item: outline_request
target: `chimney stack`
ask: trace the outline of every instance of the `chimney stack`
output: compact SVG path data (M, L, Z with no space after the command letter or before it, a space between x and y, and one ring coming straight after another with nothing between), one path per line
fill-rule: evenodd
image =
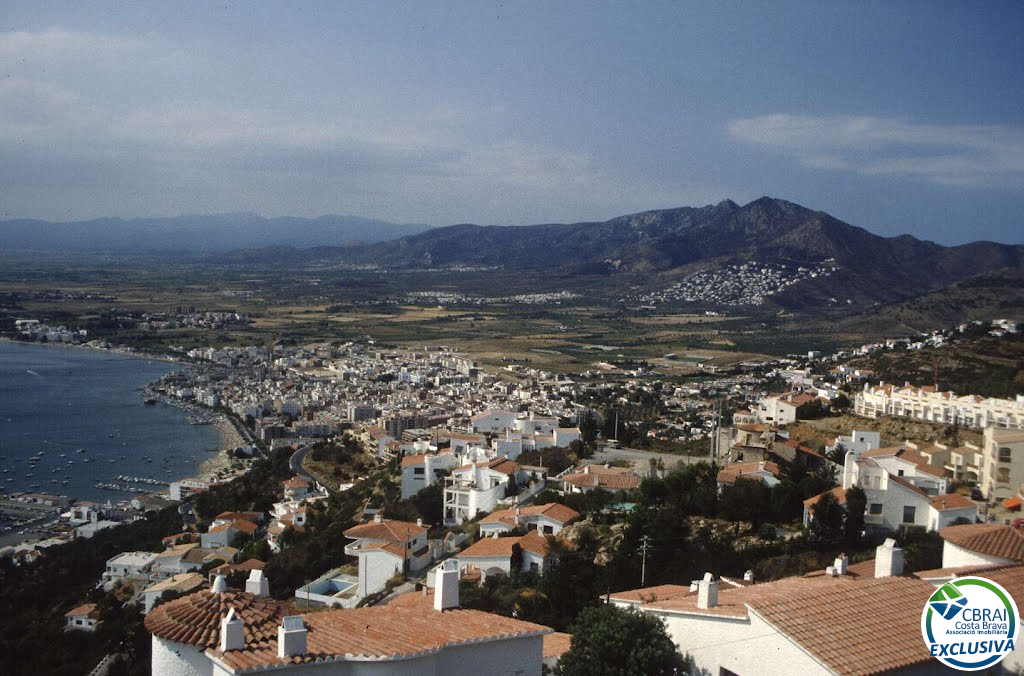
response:
M460 604L459 595L459 571L457 559L447 559L442 563L435 576L434 609L440 611L452 608L458 608Z
M904 567L904 554L902 549L897 546L893 538L887 538L883 544L876 548L875 571L875 577L878 578L902 575Z
M246 582L245 591L256 596L269 596L269 581L262 570L252 570Z
M834 566L836 570L838 575L847 575L848 557L844 553L840 553L834 561Z
M228 591L228 587L226 581L225 575L218 574L215 578L210 590L212 594L213 593L223 593Z
M235 609L231 608L228 613L222 621L220 639L220 650L224 652L244 649L244 625L241 619L237 615Z
M718 581L714 579L712 573L706 572L702 580L699 581L697 607L703 609L708 609L718 606Z
M744 573L743 580L749 583L753 583L755 579L754 573L752 570L748 570Z
M374 523L381 523L383 520L382 514L379 512L375 514L374 513L373 521L374 519Z
M420 516L420 518L417 518L416 523L417 527L422 527L423 525L423 520Z
M295 655L304 655L307 651L307 630L304 625L302 617L298 615L284 617L278 629L278 658L284 658Z

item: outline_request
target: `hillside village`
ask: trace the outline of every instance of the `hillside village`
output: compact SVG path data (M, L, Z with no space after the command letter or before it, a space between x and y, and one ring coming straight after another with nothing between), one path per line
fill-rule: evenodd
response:
M680 658L698 672L742 673L757 669L755 644L777 656L779 668L824 673L896 672L925 666L929 658L913 619L929 589L957 575L981 570L1010 589L1024 591L1024 537L1014 516L1024 498L1024 397L1007 400L943 393L930 386L897 388L872 384L872 373L845 365L850 356L893 347L877 344L834 356L813 355L739 366L726 373L709 372L697 385L668 386L652 368L569 376L513 364L496 373L441 345L406 351L366 344L194 349L182 353L193 365L152 385L150 395L236 417L253 441L229 452L253 457L237 474L189 477L139 501L136 513L93 503L67 505L64 534L7 551L19 568L45 565L75 533L80 541L144 523L144 513L161 514L168 525L157 548L120 550L107 558L91 592L64 610L69 631L99 632L112 618L102 599L114 595L145 616L153 673L237 673L261 667L344 673L352 661L447 673L466 660L537 675L571 650L573 621L579 612L600 602L661 618ZM901 647L899 658L832 651L800 622L824 598L848 598L851 593L877 604L878 632L888 632ZM802 443L800 431L843 409L858 413L866 425L817 447ZM887 415L945 426L953 437L893 440L866 428ZM869 397L902 393L913 403L874 404ZM21 494L11 499L38 504L55 496ZM991 328L1012 339L1017 326L1002 321ZM958 441L959 428L980 434L980 443ZM839 614L820 618L821 626L845 626ZM947 340L936 333L902 349ZM110 532L87 528L106 521ZM739 640L722 644L723 631Z

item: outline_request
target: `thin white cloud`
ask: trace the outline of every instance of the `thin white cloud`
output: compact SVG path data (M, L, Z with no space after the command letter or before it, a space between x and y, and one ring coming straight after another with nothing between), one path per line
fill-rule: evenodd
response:
M733 141L764 146L795 159L808 168L850 171L869 176L886 176L908 178L944 185L1022 188L1024 183L1024 129L1006 126L920 124L900 119L865 116L807 116L774 114L733 120L727 124L727 133Z
M493 115L493 101L477 111L471 103L403 101L398 97L383 102L372 86L357 80L332 82L332 89L346 94L325 104L279 95L255 63L240 73L235 60L211 45L183 46L154 33L124 38L55 28L39 32L11 32L0 36L0 60L12 64L12 75L0 82L0 154L16 165L1 170L9 209L46 218L238 210L258 210L268 214L358 213L392 220L440 223L468 220L511 223L602 218L651 207L718 201L727 192L702 183L666 187L605 165L589 153L493 134L477 118Z

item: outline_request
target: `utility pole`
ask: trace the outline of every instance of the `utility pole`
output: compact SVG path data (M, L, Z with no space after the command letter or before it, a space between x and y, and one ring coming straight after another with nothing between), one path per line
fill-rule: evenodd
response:
M645 581L646 561L647 551L649 544L650 536L644 535L641 539L642 542L640 551L642 555L641 587L645 587Z

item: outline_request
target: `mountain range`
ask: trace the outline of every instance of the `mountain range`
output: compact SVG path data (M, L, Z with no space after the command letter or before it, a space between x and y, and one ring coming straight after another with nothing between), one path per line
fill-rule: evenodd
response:
M686 207L646 212L614 218L606 222L525 226L494 226L456 225L384 242L319 253L344 260L398 268L467 265L502 266L507 269L540 270L555 274L639 275L653 283L676 278L691 271L747 261L795 266L833 265L837 271L810 284L796 284L773 299L784 307L826 304L834 299L851 299L854 303L899 301L942 288L980 274L1024 265L1024 245L980 242L948 247L906 235L884 238L830 216L781 199L764 197L741 206L730 200L701 208Z
M623 288L661 289L693 273L745 262L782 266L829 269L829 274L783 288L771 297L771 303L785 309L823 307L843 302L855 308L900 302L957 285L957 298L968 299L971 278L987 274L986 295L998 301L998 279L1017 279L1024 263L1024 245L977 242L949 247L907 235L883 237L814 210L780 199L763 197L741 206L728 199L715 205L649 211L596 222L518 226L484 226L464 224L432 228L421 225L401 225L345 216L326 216L316 219L268 218L244 214L130 220L110 219L60 224L37 221L0 222L0 248L99 251L204 253L208 262L300 264L313 260L326 263L372 265L382 269L441 269L459 266L483 266L523 272L523 278L540 282L586 276L618 295ZM1013 275L992 275L998 271L1015 271Z

